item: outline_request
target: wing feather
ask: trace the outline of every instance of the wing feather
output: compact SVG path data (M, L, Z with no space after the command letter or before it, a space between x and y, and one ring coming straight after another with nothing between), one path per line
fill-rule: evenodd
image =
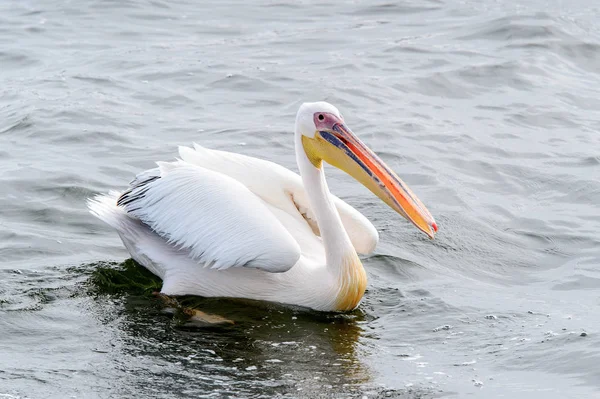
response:
M250 267L272 272L284 272L293 267L300 257L300 247L292 236L267 207L264 202L239 182L229 176L181 161L170 163L158 163L159 168L144 172L133 180L131 188L122 194L117 203L123 207L130 216L138 219L149 226L171 244L179 248L188 250L191 258L208 267L223 269L234 267Z
M272 162L236 153L209 149L194 143L194 148L180 146L179 151L181 159L189 163L226 174L241 183L268 203L289 213L296 212L304 218L316 235L320 235L315 215L311 208L301 177L287 168ZM351 241L357 252L367 254L373 251L379 239L378 232L369 220L357 210L338 197L333 196L334 202Z

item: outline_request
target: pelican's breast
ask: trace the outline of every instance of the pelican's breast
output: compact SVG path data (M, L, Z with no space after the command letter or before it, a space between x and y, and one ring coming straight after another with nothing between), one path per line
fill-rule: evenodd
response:
M350 256L345 257L340 268L338 279L339 290L335 302L335 310L340 311L347 311L355 309L360 303L364 295L367 284L367 276L364 268L357 254L355 253Z

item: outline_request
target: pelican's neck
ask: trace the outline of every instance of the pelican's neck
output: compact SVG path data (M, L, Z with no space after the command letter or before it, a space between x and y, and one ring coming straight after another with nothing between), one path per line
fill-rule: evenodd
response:
M315 215L325 249L328 267L338 265L348 258L353 258L357 256L356 252L342 223L340 216L334 203L325 178L323 167L318 168L313 165L308 158L301 142L296 142L296 155L298 164L304 187L308 196L311 208Z
M318 168L313 165L308 158L301 141L301 135L296 134L296 156L305 189L312 209L315 215L326 253L326 267L337 282L334 286L335 292L330 298L331 302L327 307L339 311L347 311L356 308L359 304L365 292L367 281L366 273L350 239L343 225L327 184L322 166Z

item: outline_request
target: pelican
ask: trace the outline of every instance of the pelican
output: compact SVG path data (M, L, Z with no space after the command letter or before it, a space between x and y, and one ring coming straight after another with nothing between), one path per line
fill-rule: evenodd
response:
M365 216L330 192L325 178L323 161L345 171L432 239L438 228L429 211L401 179L349 129L337 108L326 102L302 103L296 116L295 133L295 152L300 175L272 162L234 153L209 149L197 145L179 148L179 158L173 162L157 162L157 167L138 174L123 193L113 191L88 200L90 212L116 230L132 258L163 280L162 293L166 295L196 295L206 297L244 298L305 307L320 311L344 312L355 309L360 303L367 285L367 275L357 254L367 254L373 251L379 239L378 232Z

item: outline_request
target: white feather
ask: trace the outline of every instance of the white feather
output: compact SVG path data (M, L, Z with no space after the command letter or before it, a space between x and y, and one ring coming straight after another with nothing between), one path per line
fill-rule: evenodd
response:
M134 182L140 184L125 194L124 208L130 214L149 226L173 246L188 251L191 258L204 266L219 270L241 266L257 268L272 272L283 272L293 267L300 257L300 247L292 236L268 209L264 202L239 182L226 175L183 162L164 163L159 164L159 179L154 173L145 173L155 179L145 184L139 176Z
M302 180L301 176L282 166L272 162L235 153L209 149L194 143L194 148L180 146L179 151L180 158L186 162L225 174L245 185L248 189L268 203L280 208L289 213L296 213L306 218L312 228L318 232L315 215L310 205ZM377 230L367 218L354 208L336 196L331 195L343 224L356 251L362 254L369 254L375 249L379 238Z
M285 273L274 273L254 268L236 267L220 270L209 268L192 259L189 250L178 248L170 244L147 225L128 214L123 206L116 206L120 193L112 191L108 194L98 196L87 201L91 213L117 230L126 248L134 259L163 280L161 292L170 295L198 295L210 297L237 297L295 304L321 310L331 310L332 295L335 295L335 281L325 267L325 253L319 238L313 235L304 220L267 205L269 209L289 230L298 239L298 243L305 252L293 268ZM222 252L227 252L233 242L228 240L221 245Z

